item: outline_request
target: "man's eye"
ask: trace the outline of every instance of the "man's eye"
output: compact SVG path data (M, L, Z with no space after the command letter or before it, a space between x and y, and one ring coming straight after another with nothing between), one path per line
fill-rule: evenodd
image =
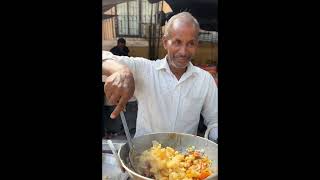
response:
M174 45L178 45L181 44L180 41L174 41Z
M187 44L189 45L187 46L191 47L195 46L195 43L193 42L191 42Z

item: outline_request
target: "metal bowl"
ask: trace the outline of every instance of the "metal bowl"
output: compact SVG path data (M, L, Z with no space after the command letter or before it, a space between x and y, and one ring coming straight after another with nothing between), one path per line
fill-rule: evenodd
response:
M194 146L198 149L204 149L205 154L208 155L209 160L212 160L212 164L211 168L215 173L205 179L208 180L218 180L218 145L210 140L197 136L188 134L178 133L152 133L154 134L149 134L137 137L132 139L137 155L141 154L144 151L152 147L152 141L156 140L164 147L169 146L181 152L186 150L185 149L190 146ZM152 180L152 179L141 175L134 171L131 166L128 159L129 151L129 147L127 143L120 147L118 154L119 155L121 164L128 173L130 177L134 180Z
M127 180L128 178L128 177L127 173L122 172L122 171L115 158L112 154L106 153L102 153L102 180Z

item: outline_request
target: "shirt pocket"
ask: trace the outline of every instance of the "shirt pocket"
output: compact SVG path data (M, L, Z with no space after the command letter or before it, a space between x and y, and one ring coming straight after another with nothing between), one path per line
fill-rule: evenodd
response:
M163 96L168 96L170 94L171 88L169 83L160 83L160 94Z
M182 107L183 119L187 122L193 124L197 124L200 118L201 111L203 103L201 97L184 97Z

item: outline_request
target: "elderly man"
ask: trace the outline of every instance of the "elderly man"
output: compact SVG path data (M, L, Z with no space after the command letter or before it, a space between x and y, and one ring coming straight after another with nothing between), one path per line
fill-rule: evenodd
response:
M218 90L213 78L209 73L199 68L192 65L191 60L197 49L198 43L199 25L196 19L188 12L182 12L170 18L166 26L164 35L162 41L167 54L164 58L156 61L135 57L118 56L106 51L103 52L103 60L102 69L103 75L107 76L105 83L105 93L110 102L117 105L111 115L111 119L117 117L128 101L134 94L138 103L138 111L135 136L140 136L148 133L161 132L176 132L192 134L196 135L200 117L200 113L204 119L204 123L207 127L206 133L211 140L217 140L218 136L218 117L217 96Z

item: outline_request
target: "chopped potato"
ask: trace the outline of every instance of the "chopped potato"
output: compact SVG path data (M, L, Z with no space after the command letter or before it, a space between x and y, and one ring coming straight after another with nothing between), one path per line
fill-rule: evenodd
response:
M170 147L163 147L157 142L153 140L153 146L149 149L143 152L139 159L139 168L143 169L142 173L143 172L148 172L143 175L150 175L148 176L154 178L157 180L202 180L213 174L212 170L210 169L211 163L207 156L205 156L203 151L195 150L194 146L189 147L186 154L183 154L177 151Z

